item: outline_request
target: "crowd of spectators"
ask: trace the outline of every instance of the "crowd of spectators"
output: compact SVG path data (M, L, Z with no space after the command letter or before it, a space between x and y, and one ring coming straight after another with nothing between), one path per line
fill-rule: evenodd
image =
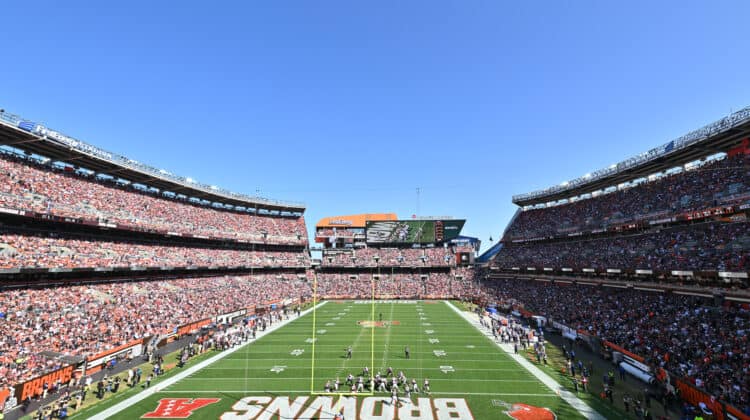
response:
M740 155L711 162L692 170L666 176L654 181L642 183L636 186L591 198L546 208L520 211L506 231L505 240L559 236L564 236L570 233L603 229L614 224L620 224L639 220L657 218L714 207L732 202L738 199L747 199L750 195L750 170L748 166L749 156Z
M308 254L298 252L258 251L187 246L171 246L156 244L129 242L99 241L73 237L58 237L53 233L31 235L12 233L0 233L0 269L25 268L91 268L114 267L166 267L213 266L231 267L236 266L269 267L308 267L310 263Z
M742 408L750 404L750 358L748 336L750 332L750 307L735 305L715 306L712 298L635 290L614 289L583 285L568 285L511 279L505 280L488 280L483 285L483 291L490 298L503 305L519 305L534 313L611 342L645 358L648 365L663 368L679 377L685 377L714 396Z
M466 266L462 267L456 267L452 269L452 271L455 277L465 280L473 280L481 276L477 274L479 271L479 269L472 266Z
M355 298L370 299L373 294L373 281L375 298L465 298L473 296L477 291L475 283L468 279L457 280L453 274L441 272L422 273L366 274L317 273L317 294L330 298Z
M170 332L180 325L281 299L312 296L309 283L293 274L277 275L264 274L226 277L196 278L156 281L146 281L4 291L0 292L0 389L17 384L59 367L59 362L45 358L41 352L51 352L75 356L91 356L138 339Z
M324 250L321 266L326 267L395 267L401 266L408 267L452 267L456 265L455 256L452 249L443 247L425 248L375 248L367 247L356 249L336 249Z
M750 267L750 224L746 222L707 222L699 224L675 227L663 230L655 230L634 234L599 237L591 239L575 239L553 242L533 242L522 244L507 244L495 257L493 264L502 269L533 267L569 268L576 269L592 268L597 270L614 269L649 269L657 271L682 270L711 271L748 271Z
M43 164L31 159L0 151L0 206L20 210L27 210L59 216L93 220L145 229L226 239L279 244L306 245L308 241L303 217L280 217L219 209L191 203L184 200L172 199L77 171L61 169L48 163Z

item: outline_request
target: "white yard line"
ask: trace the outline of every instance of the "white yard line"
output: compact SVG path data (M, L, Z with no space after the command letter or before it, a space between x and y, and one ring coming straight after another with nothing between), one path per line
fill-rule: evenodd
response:
M364 336L366 330L365 328L361 328L359 333L352 344L350 340L349 343L352 349L352 353L357 350L362 337ZM339 378L343 376L345 377L344 372L348 367L348 363L352 360L345 358L341 363L336 372L335 377ZM346 352L346 349L342 350ZM258 360L257 358L253 360Z
M214 356L195 365L190 367L179 373L163 381L157 382L151 387L142 391L135 395L91 417L90 420L103 420L115 415L126 409L155 394L161 390L174 384L210 365L237 351L280 328L310 312L328 303L324 301L320 303L313 308L309 308L301 313L300 317L292 318L279 322L267 328L266 331L258 331L256 339L243 345L221 352Z
M335 336L350 337L352 333L337 333L333 332L326 335L329 336ZM470 338L476 336L469 334L470 335L460 334L452 334L451 337L462 338ZM411 334L403 334L393 333L392 336L395 337L414 337L414 335L410 333ZM422 326L420 327L428 329L436 327L435 325L431 326ZM284 345L281 340L278 345Z
M212 382L234 382L243 381L244 378L232 377L214 377L210 378L198 377L189 377L183 379L183 382L191 381ZM468 379L462 378L459 382L508 382L517 383L521 382L532 383L538 383L538 379ZM275 381L281 381L292 380L296 381L303 380L309 380L309 377L248 377L249 380ZM431 382L437 382L444 381L455 382L458 380L451 378L436 379L430 379Z
M487 371L510 372L518 372L518 369L494 368L458 368L462 371ZM292 370L304 370L309 371L309 366L286 366L285 372ZM202 370L224 370L236 372L237 368L230 368L208 367ZM248 371L258 370L265 371L269 371L268 366L262 367L252 367L248 368ZM340 366L316 366L316 368L325 369L336 369ZM431 368L429 367L424 367L423 370L430 370L441 371L442 369L438 367ZM394 369L404 367L409 365L397 365L393 364Z
M459 359L458 362L483 362L495 364L509 364L507 365L516 364L511 361L498 360L486 359ZM278 360L278 358L251 358L250 361L271 361ZM240 361L240 360L244 361L244 358L231 358L227 360L235 360ZM300 359L298 360L309 361L309 359ZM384 357L384 361L388 359ZM433 354L432 352L428 354ZM394 360L399 360L398 358Z
M389 346L390 341L391 337L391 333L392 329L391 328L387 328L385 336L384 349L383 353L383 357L381 361L381 366L380 371L385 371L388 358ZM393 315L395 307L394 303L390 303L390 312L388 320L391 321L393 320ZM375 368L373 365L373 373L375 373Z
M478 355L497 355L497 351L489 352L483 352L471 351L471 356ZM342 348L340 345L331 345L330 347L336 349L335 353L332 351L328 351L324 353L333 353L339 355L343 352L338 350ZM427 354L431 355L435 352L431 351L411 351L411 355L420 354ZM278 355L280 351L274 351L270 352L253 352L253 354L273 354ZM461 349L460 352L470 352L465 346L454 346ZM316 345L316 349L323 347L320 345ZM441 346L442 350L449 346ZM353 347L353 350L356 350L356 347ZM252 360L256 360L258 359L250 358ZM322 353L324 352L316 352L317 353ZM355 338L355 342L357 341Z
M509 344L501 344L494 341L491 335L481 327L477 315L469 312L462 311L449 302L445 301L447 305L477 329L491 341L504 351L524 368L551 390L559 394L561 398L581 413L586 419L601 420L607 419L589 406L574 394L566 390L558 383L522 356L515 353L513 347Z

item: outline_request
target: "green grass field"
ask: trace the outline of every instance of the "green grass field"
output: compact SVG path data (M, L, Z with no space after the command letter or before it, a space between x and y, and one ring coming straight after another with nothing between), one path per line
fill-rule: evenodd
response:
M370 321L374 308L368 304L349 302L330 302L318 308L315 315L308 314L242 348L219 361L119 413L115 419L135 419L155 411L162 400L162 409L170 408L167 414L179 412L183 404L195 403L192 399L210 399L208 404L192 411L191 419L330 418L343 407L348 420L359 418L422 418L426 419L459 418L492 419L512 418L505 413L512 404L520 403L551 409L559 419L584 418L576 410L525 370L443 302L377 303L374 307L375 320L382 319L396 325L363 328L357 321ZM409 379L416 378L421 388L424 379L429 377L432 394L411 395L411 404L407 404L403 394L397 408L389 404L390 394L360 395L354 398L329 394L328 399L310 393L322 394L325 382L340 376L342 383L349 372L357 376L365 365L374 373L392 367L396 373L402 370ZM353 359L345 358L345 348L353 347ZM412 358L405 359L404 348L409 345ZM471 416L460 408L468 405ZM329 405L317 411L315 405ZM311 344L314 329L316 342ZM537 418L526 415L517 418Z

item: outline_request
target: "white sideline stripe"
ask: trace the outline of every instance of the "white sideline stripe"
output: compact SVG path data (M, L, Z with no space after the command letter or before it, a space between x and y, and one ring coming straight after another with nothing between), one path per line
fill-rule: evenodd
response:
M503 344L497 343L482 330L477 317L475 320L475 315L460 310L448 301L445 301L446 304L489 339L527 370L552 391L559 392L559 396L588 419L597 420L606 420L606 418L590 407L583 401L572 393L566 390L558 383L523 357L515 353L513 348L508 344Z
M131 407L139 402L156 394L159 389L168 387L178 382L199 371L205 367L255 342L264 336L312 311L328 303L324 301L312 308L303 311L299 317L282 321L271 326L265 331L258 331L255 340L222 352L187 369L161 382L156 383L151 387L142 391L135 395L91 417L90 420L104 420L119 413L124 410Z
M558 398L558 394L538 393L501 393L495 392L491 393L471 392L433 392L428 395L453 395L460 396L464 395L483 396L519 396L542 397L551 397ZM232 393L252 395L279 394L301 394L308 395L311 390L272 390L265 389L261 390L223 390L219 393ZM167 390L163 390L159 393L166 394L177 394L218 393L214 390L177 390L173 391ZM413 396L419 397L425 395L414 393ZM322 392L315 395L328 395ZM327 394L336 395L339 393L333 392ZM388 393L379 393L385 395L391 395ZM365 396L371 395L370 393L366 393ZM377 393L373 395L379 395Z

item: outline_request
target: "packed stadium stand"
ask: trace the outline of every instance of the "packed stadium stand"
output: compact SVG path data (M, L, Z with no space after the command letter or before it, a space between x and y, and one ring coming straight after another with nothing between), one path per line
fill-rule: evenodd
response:
M0 388L21 383L50 371L59 369L65 364L58 359L59 355L92 357L100 353L150 337L171 333L179 326L273 301L282 301L290 296L308 298L311 292L306 279L299 279L295 273L250 275L119 282L47 288L17 289L0 292L0 310L5 318L0 325L0 334L4 339L0 344Z
M681 388L686 395L694 387L710 395L692 402L715 399L744 408L749 404L750 377L747 333L750 329L750 307L747 302L727 299L717 305L716 298L704 290L680 291L662 290L653 286L648 289L611 285L605 286L564 281L550 282L527 278L502 279L492 278L483 282L482 290L487 300L503 305L510 305L527 313L545 317L548 323L557 323L571 328L578 339L589 342L593 349L611 346L611 350L629 352L648 366L649 375L654 376L663 383L669 382L673 388L683 383L690 384Z
M335 298L447 298L470 299L474 291L473 272L473 260L479 245L477 239L458 236L464 220L414 219L401 221L392 213L365 214L329 217L320 220L316 226L315 242L321 244L321 258L317 266L317 293L324 297Z
M206 324L243 318L268 305L298 303L310 298L310 256L302 204L242 195L177 176L112 153L11 114L0 112L0 303L0 406L11 396L39 397L22 390L33 380L72 367L79 374L115 357L143 351L146 346L165 343Z
M167 198L145 190L139 190L107 177L98 177L69 165L56 165L50 162L42 163L33 158L0 150L0 205L6 208L99 223L114 224L121 228L151 231L246 242L303 245L307 243L303 217L272 217L233 211L222 211L214 207L197 205L185 200Z
M748 276L750 269L750 224L747 215L750 204L750 107L630 159L557 186L512 197L519 208L503 234L501 245L486 267L480 291L486 301L511 308L526 317L537 316L572 338L608 355L625 354L631 363L628 368L654 379L663 389L674 391L691 404L706 404L721 418L750 412L750 357L748 335L750 324L750 298Z
M234 248L203 247L172 241L168 243L142 243L136 239L116 241L108 238L94 238L84 235L67 234L57 231L42 231L36 230L19 233L3 232L0 236L0 269L18 269L35 268L58 269L85 269L129 267L157 267L161 268L194 267L292 267L309 268L309 259L305 255L291 252L254 251L247 247L243 249Z
M620 352L648 377L692 404L707 403L717 412L729 412L729 406L748 411L750 383L749 367L750 295L748 291L750 240L747 212L750 207L750 108L624 162L552 188L512 197L519 208L499 242L474 263L479 240L459 236L465 221L448 218L415 218L401 221L394 213L328 217L316 224L315 242L321 258L312 258L305 227L304 205L239 194L196 182L106 151L16 116L0 112L0 404L36 379L72 367L79 374L126 352L172 340L202 327L223 322L236 322L277 304L288 305L317 299L460 299L500 308L529 320L536 318L608 357Z
M502 271L541 271L575 275L585 273L638 274L668 277L719 277L746 287L750 248L747 214L750 202L750 111L746 109L632 159L549 189L514 197L514 202L521 206L503 235L503 248L493 260L492 267Z
M414 273L391 273L379 274L365 273L347 274L322 272L317 275L317 294L322 298L338 299L343 298L372 299L373 293L379 299L387 299L410 298L419 299L423 298L436 299L464 299L471 300L475 295L477 290L474 282L463 276L470 276L470 272L460 274L458 279L455 273L435 272L430 272L426 274Z

